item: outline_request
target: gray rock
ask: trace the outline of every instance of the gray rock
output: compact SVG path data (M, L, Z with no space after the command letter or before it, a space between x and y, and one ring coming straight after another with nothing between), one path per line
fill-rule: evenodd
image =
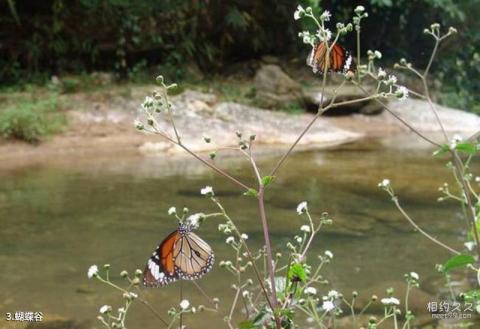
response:
M335 103L349 101L366 97L366 95L362 90L355 86L351 85L346 85L339 89L339 84L329 84L324 89L320 86L313 87L305 89L304 92L305 97L304 102L308 108L317 108L321 103L325 106L330 103L333 97L335 96ZM378 114L383 111L383 106L373 100L359 101L353 104L331 109L325 114L338 115L356 113L360 113L369 115ZM367 85L365 88L369 93L374 92L373 87ZM322 96L322 90L323 92L323 99Z
M402 102L400 101L391 102L389 107L393 113L399 116L421 132L440 132L441 128L437 120L435 115L427 101L412 99L408 99ZM480 117L475 114L435 104L434 106L443 125L446 131L452 133L465 133L465 137L470 137L468 135L480 131ZM394 118L391 114L384 112L381 116L385 123L403 126L398 120Z
M256 90L256 97L257 101L262 107L273 108L277 108L282 107L289 103L297 102L303 100L303 93L300 84L291 79L278 65L267 64L260 67L254 78L254 83Z

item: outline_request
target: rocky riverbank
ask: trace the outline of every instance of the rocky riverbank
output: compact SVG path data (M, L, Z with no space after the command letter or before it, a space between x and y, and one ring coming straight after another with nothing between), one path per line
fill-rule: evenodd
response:
M223 100L214 93L206 93L193 90L188 90L173 98L176 125L181 133L183 141L194 151L207 152L218 147L233 146L238 142L234 131L257 135L257 146L266 150L274 148L285 148L292 143L315 115L311 113L289 113L273 110L279 103L301 98L313 104L319 97L319 90L302 88L273 64L259 70L253 82L258 96L263 94L270 110ZM133 124L140 103L152 87L140 86L130 88L128 96L112 93L105 97L91 97L80 93L68 95L71 108L66 113L68 125L64 132L48 139L36 146L17 141L0 140L0 166L4 168L19 166L71 157L134 155L153 155L170 154L181 151L155 135L142 134L135 129ZM410 131L407 127L386 111L372 103L360 104L360 110L347 115L320 117L299 144L299 149L330 147L368 137L377 137ZM419 131L433 138L439 134L441 128L425 100L409 99L403 102L390 102L389 107L392 112L405 120ZM470 113L439 106L437 110L448 134L458 133L467 136L480 129L480 117ZM347 88L338 95L338 99L347 100L356 96ZM202 135L211 136L213 143L208 144L203 141ZM265 81L275 81L274 88L266 87ZM341 114L341 109L331 109ZM327 88L325 99L330 96ZM170 128L164 122L166 130Z

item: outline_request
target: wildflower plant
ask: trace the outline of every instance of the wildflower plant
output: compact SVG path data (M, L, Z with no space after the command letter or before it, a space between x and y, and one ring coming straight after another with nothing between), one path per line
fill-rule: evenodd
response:
M479 177L470 171L471 159L480 152L479 133L467 139L451 138L444 129L428 90L427 77L439 45L442 41L456 32L452 27L443 35L438 24L433 24L425 33L433 37L435 43L429 63L423 73L405 60L401 60L394 68L407 71L419 77L425 88L423 95L399 84L393 70L380 67L382 55L378 50L366 51L367 63L362 63L360 37L363 20L369 17L363 6L357 6L354 11L352 22L338 22L332 30L332 13L325 11L316 15L311 7L304 8L299 5L292 16L296 20L308 20L314 23L315 29L302 31L298 37L313 48L320 42L327 43L326 58L339 39L354 31L357 42L356 56L357 72L347 71L342 82L336 88L333 96L325 105L322 98L317 112L272 168L260 168L257 164L254 151L257 140L255 135L237 131L237 144L221 146L207 156L195 152L182 139L174 118L175 109L168 94L176 85L166 83L162 76L156 77L157 87L142 103L135 125L139 131L156 135L178 147L237 187L240 197L250 197L259 212L259 222L263 235L263 247L258 250L251 249L248 236L229 214L211 186L201 187L200 194L217 208L216 212L190 214L186 207L181 213L173 206L166 212L181 222L196 228L207 220L219 220L218 229L231 252L231 257L219 261L218 265L232 280L228 283L234 296L230 305L226 305L202 291L210 306L193 306L185 298L167 311L155 310L142 295L141 282L142 270L136 270L132 276L123 270L121 277L125 279L125 288L113 283L109 277L109 266L105 265L102 272L94 265L88 271L88 277L114 288L122 294L123 301L118 309L107 305L100 307L99 321L108 328L124 328L131 303L138 301L147 306L166 329L179 324L182 328L182 315L206 310L222 315L228 328L254 329L259 328L297 328L306 321L313 321L318 328L332 328L339 317L349 314L353 319L353 328L357 328L357 319L374 303L382 305L384 310L383 316L369 319L368 328L376 328L388 319L393 319L394 327L410 329L416 316L409 308L410 291L419 286L419 275L409 270L405 277L407 284L406 294L401 301L390 288L383 297L371 296L370 301L358 312L356 305L358 292L341 293L333 289L322 271L334 261L334 254L328 250L319 255L312 255L311 247L325 225L334 225L335 221L326 212L317 217L312 215L308 201L301 201L296 208L298 216L298 230L285 244L281 250L273 251L264 197L286 160L309 129L324 112L346 105L370 100L377 102L418 136L436 146L435 156L449 155L451 159L447 165L457 182L455 190L444 184L440 189L442 196L440 201L453 200L460 203L469 224L468 245L480 256L478 221L480 214ZM424 135L390 109L386 102L387 98L404 100L411 95L425 99L436 117L446 139L441 144ZM446 274L456 267L467 266L480 277L480 272L474 265L474 255L461 253L438 240L419 227L402 207L391 181L385 178L379 185L391 198L394 204L412 226L431 241L449 250L455 256L439 268ZM234 150L249 163L255 180L254 185L244 182L216 164L215 160L225 149ZM353 85L365 93L364 97L340 102L336 101L337 92L347 85ZM374 92L368 92L362 84L367 79L375 82ZM321 82L323 91L327 83L327 70L324 70ZM472 292L465 292L465 299L479 298ZM198 136L207 143L213 143L208 135ZM237 313L243 314L244 319L238 321ZM169 321L164 320L165 312L169 317Z

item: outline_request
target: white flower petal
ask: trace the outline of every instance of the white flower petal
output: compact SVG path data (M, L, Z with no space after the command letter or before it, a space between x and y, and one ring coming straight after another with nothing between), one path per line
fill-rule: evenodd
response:
M88 270L87 275L89 279L93 278L94 276L98 275L98 269L97 265L92 265Z
M322 305L322 309L328 312L334 309L335 308L335 304L331 301L324 301Z
M187 300L185 299L181 301L179 305L182 310L186 310L190 305L190 302Z
M304 201L300 203L299 203L297 207L297 213L300 215L306 212L308 208L307 207L307 203L308 202Z

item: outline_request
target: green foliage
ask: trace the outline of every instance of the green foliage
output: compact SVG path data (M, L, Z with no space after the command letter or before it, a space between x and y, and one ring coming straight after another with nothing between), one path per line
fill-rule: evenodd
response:
M302 282L305 282L307 277L303 266L301 265L303 264L296 263L291 266L288 273L288 277L289 281L298 280Z
M262 183L264 186L268 186L274 179L274 176L265 176L263 177L262 178Z
M443 266L443 270L445 273L450 271L456 268L465 266L469 264L473 264L475 261L474 257L470 255L460 254L462 255L457 255L450 258Z
M280 110L288 113L295 114L305 113L305 108L297 101L292 101L294 102L290 102L281 107Z
M250 188L245 192L244 193L245 196L256 197L258 196L258 191L256 189Z
M58 111L57 97L51 97L50 99L38 101L24 100L11 105L0 111L0 135L9 139L19 139L34 144L39 142L44 136L60 131L65 123L64 115Z
M0 80L4 84L38 81L46 82L52 74L88 72L93 70L114 71L121 77L143 82L146 68L160 66L167 78L179 80L191 78L184 63L192 63L209 74L227 69L238 61L256 59L262 55L294 55L304 57L309 47L298 42L298 30L313 22L293 20L292 13L297 5L310 6L317 16L324 9L330 10L337 19L330 24L333 29L335 22L351 20L353 8L360 3L343 0L220 1L196 1L168 0L163 1L85 0L70 2L63 0L23 3L12 1L4 2L4 10L0 11L0 42L4 56L0 56ZM442 103L475 112L480 112L480 52L479 19L480 1L425 0L413 1L372 0L362 3L371 16L363 22L362 44L368 49L379 49L384 55L383 61L392 63L404 57L421 69L426 65L433 42L421 32L421 27L427 27L435 20L445 27L454 26L460 31L441 51L432 71L442 92L439 99ZM339 40L346 48L355 51L355 39L350 36Z

